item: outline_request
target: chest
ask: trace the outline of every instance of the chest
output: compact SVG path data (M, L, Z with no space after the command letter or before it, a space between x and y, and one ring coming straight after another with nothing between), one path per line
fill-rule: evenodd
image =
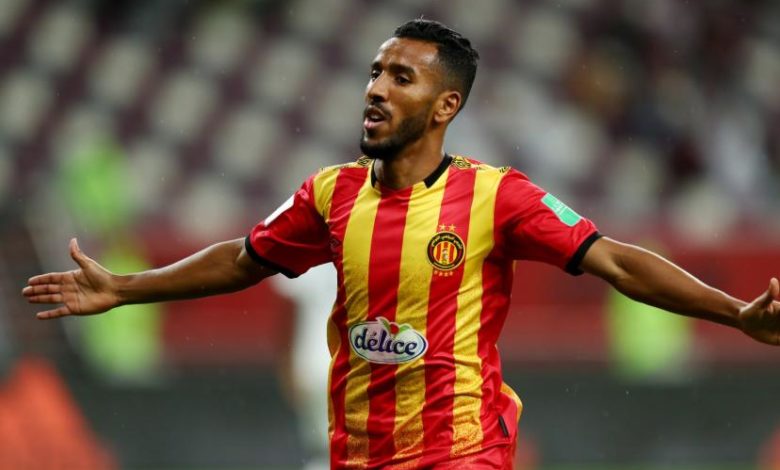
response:
M384 195L374 190L358 195L350 209L332 211L337 215L328 221L334 259L341 263L345 273L360 278L381 276L389 281L402 275L411 280L420 280L434 276L451 276L463 269L466 261L485 258L493 247L493 206L490 199L472 191L447 190L443 187L436 190L422 191L408 195Z

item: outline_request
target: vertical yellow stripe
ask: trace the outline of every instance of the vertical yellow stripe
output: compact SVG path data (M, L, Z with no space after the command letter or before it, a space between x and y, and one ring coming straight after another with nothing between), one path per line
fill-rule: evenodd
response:
M483 284L482 271L484 260L493 248L493 233L496 187L502 175L496 171L477 171L474 187L474 196L471 208L463 279L458 293L457 302L456 328L454 344L454 357L456 377L454 386L453 425L454 431L451 455L455 456L472 451L474 446L480 446L483 438L480 416L482 393L481 361L478 355L478 337L482 307Z
M423 184L419 184L414 187L409 204L403 239L400 267L400 281L398 290L396 320L399 325L406 323L422 334L426 336L429 292L433 270L427 258L427 244L436 232L447 176L446 171L430 189ZM425 402L425 374L424 357L414 361L399 365L396 374L396 411L394 437L397 458L408 457L423 450L423 437L422 407Z
M336 181L340 172L340 167L332 167L321 170L314 178L313 183L314 201L316 210L323 218L327 222L330 217L330 210L332 206L332 199L335 187ZM339 350L340 346L340 337L338 329L332 320L333 309L331 311L327 324L327 342L331 356L328 377L328 391L331 391L332 377L332 373L335 357L335 352ZM331 427L335 420L332 400L328 399L328 408L329 440L332 436L333 429Z
M317 211L327 222L329 219L330 211L332 199L336 181L340 171L338 167L333 167L324 169L314 177L313 184L314 200Z
M371 243L375 219L380 199L379 195L370 184L370 178L366 178L352 209L343 240L343 269L347 316L347 326L366 319L368 312L368 275ZM356 356L350 348L350 369L347 380L346 391L345 423L348 434L347 447L347 457L349 462L359 466L367 463L369 452L369 445L367 433L367 422L369 410L369 402L367 391L370 380L370 363Z
M505 383L502 383L501 388L501 393L502 393L510 397L510 398L515 404L517 408L517 418L519 422L519 420L523 410L523 405L521 400L514 390Z

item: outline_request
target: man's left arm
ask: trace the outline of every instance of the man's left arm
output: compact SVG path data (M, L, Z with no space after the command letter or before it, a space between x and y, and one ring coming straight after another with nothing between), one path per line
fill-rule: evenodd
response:
M602 237L589 248L580 265L582 270L605 280L626 296L638 301L679 314L705 319L737 328L759 341L774 345L780 345L780 287L777 279L772 278L766 291L750 303L744 302L704 283L674 264L654 253L638 247Z

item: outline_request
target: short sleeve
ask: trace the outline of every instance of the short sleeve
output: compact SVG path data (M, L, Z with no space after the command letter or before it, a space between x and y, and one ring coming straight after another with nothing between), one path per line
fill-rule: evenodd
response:
M314 176L304 183L300 189L267 218L255 226L246 238L245 244L248 254L257 262L273 269L291 278L299 276L312 267L322 264L331 260L328 228L324 220L315 207L313 189Z
M499 185L496 202L496 220L506 251L514 259L539 261L554 265L574 275L582 274L579 266L590 246L601 236L593 222L581 216L551 194L529 181L526 176L515 170L509 170Z

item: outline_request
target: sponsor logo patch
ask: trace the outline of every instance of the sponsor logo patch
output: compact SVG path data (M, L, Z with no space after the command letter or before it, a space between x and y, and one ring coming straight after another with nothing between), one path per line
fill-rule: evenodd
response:
M382 317L378 317L373 321L361 322L351 326L348 333L351 346L354 352L362 358L372 363L389 364L397 364L410 362L424 355L428 347L428 341L423 335L415 330L408 324L399 325Z

